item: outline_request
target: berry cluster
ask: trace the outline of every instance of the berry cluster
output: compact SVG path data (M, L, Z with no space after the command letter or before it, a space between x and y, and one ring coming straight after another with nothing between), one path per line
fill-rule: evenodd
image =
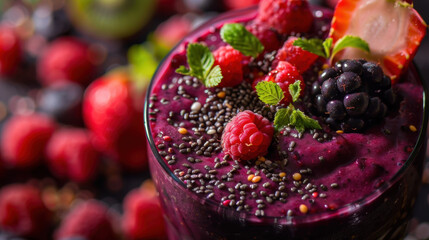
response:
M384 74L380 66L374 63L363 60L342 60L336 63L334 67L327 69L320 75L319 81L314 83L312 88L312 92L316 109L319 114L325 117L325 121L331 128L348 132L356 132L362 130L372 122L379 120L385 117L388 111L388 107L392 107L396 101L396 97L391 87L391 81L389 77Z

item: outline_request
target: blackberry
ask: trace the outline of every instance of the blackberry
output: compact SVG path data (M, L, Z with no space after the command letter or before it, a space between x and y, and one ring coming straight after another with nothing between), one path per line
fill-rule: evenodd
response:
M317 113L322 116L327 124L334 130L342 130L346 132L358 132L362 130L373 122L383 119L386 115L389 108L395 105L396 101L396 96L391 87L391 81L389 77L384 74L380 66L365 60L346 60L337 61L332 68L329 68L322 72L318 81L314 83L311 90L314 100L314 107Z

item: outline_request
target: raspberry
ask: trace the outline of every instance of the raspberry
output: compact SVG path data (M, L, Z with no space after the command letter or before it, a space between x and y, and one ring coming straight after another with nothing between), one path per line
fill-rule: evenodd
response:
M260 22L265 23L269 26L272 27L282 34L289 34L293 32L308 32L312 26L313 20L313 16L311 11L309 7L308 1L304 0L261 0L259 7L258 16L257 18Z
M90 240L103 240L107 239L111 240L115 240L119 239L116 229L114 228L116 221L113 214L109 213L108 208L98 201L90 200L89 201L83 202L73 208L63 220L55 235L55 240L60 240L73 237L81 237Z
M128 239L132 240L149 239L167 239L163 214L159 201L155 191L137 189L132 191L125 197L124 204L124 213L122 225L124 232Z
M16 69L21 59L22 49L20 40L16 32L12 28L5 26L0 26L0 75L9 75L13 73Z
M274 130L270 121L262 116L247 110L246 111L238 113L227 125L222 136L222 146L225 153L231 155L234 160L250 160L265 155L269 146L270 145Z
M33 114L31 115L17 115L10 118L4 127L4 130L1 136L1 150L3 153L5 162L12 167L21 168L33 167L40 163L40 162L44 156L45 148L49 139L55 130L56 126L55 122L50 118L44 115L38 114Z
M221 82L217 87L232 87L237 85L241 83L243 79L243 75L242 66L241 62L243 57L241 53L230 46L224 46L219 48L213 53L214 55L215 61L214 65L219 65L222 72L223 78Z
M47 209L42 200L39 190L29 185L24 185L16 184L4 187L0 192L0 229L8 231L20 236L26 237L30 237L33 239L48 239L47 236L52 218L51 212Z
M298 80L302 81L300 85L301 89L301 97L304 93L305 85L303 79L301 75L298 71L297 68L288 62L284 61L280 61L275 69L270 72L264 81L269 81L277 83L280 86L284 93L284 99L280 102L287 105L292 102L292 98L289 91L289 85L294 83Z
M38 77L43 85L48 86L58 83L65 82L74 82L86 86L91 81L96 69L95 59L96 57L94 52L90 50L90 48L88 44L74 37L65 37L55 40L42 55L37 65Z
M281 43L277 34L274 30L270 28L266 25L258 22L253 22L253 23L246 26L247 30L257 37L260 40L264 47L266 51L270 52L278 49L281 47Z
M84 129L71 128L69 129L61 129L53 134L47 146L47 157L50 168L53 174L61 178L71 179L76 182L86 182L94 178L99 164L99 159L98 154L91 142L91 137L90 132Z
M309 69L310 66L317 60L318 56L310 52L306 51L299 47L295 46L293 46L293 42L298 38L295 37L290 37L285 43L283 47L282 48L278 50L278 52L276 56L276 61L286 61L290 63L296 67L300 73L302 73ZM276 66L276 62L272 65Z
M224 0L224 3L227 8L231 10L246 8L251 6L256 5L261 1L259 0Z

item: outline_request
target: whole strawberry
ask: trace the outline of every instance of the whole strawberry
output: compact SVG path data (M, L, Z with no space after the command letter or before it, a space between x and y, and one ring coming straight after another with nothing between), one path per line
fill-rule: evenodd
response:
M22 49L21 42L19 37L13 28L6 26L0 25L0 75L9 75L13 73L16 69L21 59Z
M48 141L55 130L57 124L50 118L41 114L33 114L29 115L16 115L12 117L5 123L1 137L1 150L3 154L5 163L11 167L16 168L26 168L33 167L39 164L43 158L46 146Z
M304 93L305 85L303 78L297 69L297 68L288 62L284 61L280 61L275 69L273 70L266 76L265 81L276 82L284 92L284 97L280 103L287 105L292 102L292 97L289 91L289 85L295 83L296 81L300 81L301 95Z
M256 159L257 157L265 155L271 142L274 131L274 129L270 121L262 116L247 110L239 113L227 124L222 136L222 146L225 154L229 154L234 160L249 160Z
M257 20L268 25L276 30L282 34L289 34L294 32L299 33L304 32L308 32L312 26L313 20L313 16L311 11L307 0L260 0L259 8Z
M51 85L63 82L73 82L78 83L84 86L88 85L92 79L96 71L96 63L97 55L86 42L74 37L62 37L54 41L42 54L38 62L37 71L39 79L44 86L51 86Z
M32 239L47 239L47 235L49 230L52 218L51 212L47 209L42 200L39 190L33 187L28 185L15 184L7 186L0 190L0 229L13 233L19 236L28 237Z
M95 177L100 160L97 152L91 142L91 133L85 129L73 128L65 128L59 130L53 134L47 146L47 156L48 164L53 174L60 178L69 179L78 183L87 182Z
M143 93L137 93L134 88L126 72L115 72L95 80L85 92L83 103L83 117L86 125L94 135L95 144L98 149L107 155L114 158L124 167L129 170L136 171L142 170L147 166L146 143L145 131L143 124Z
M285 43L282 48L279 49L276 56L276 60L274 64L273 65L277 64L279 60L280 61L286 61L295 66L300 73L302 73L309 69L312 64L318 59L317 55L302 49L302 48L293 45L293 42L298 38L294 37L290 37Z
M236 50L230 46L224 46L219 48L215 51L213 53L215 60L214 65L219 65L222 72L223 78L221 82L217 87L232 87L237 85L241 83L243 79L243 72L241 63L243 55L237 50Z
M163 214L156 192L153 191L137 189L128 193L124 201L124 213L122 225L124 232L128 239L132 240L155 239L167 239Z
M61 240L74 237L77 238L82 238L88 240L114 240L119 239L117 232L115 228L116 224L116 220L114 215L110 213L108 208L101 203L94 200L89 200L79 204L72 209L62 221L62 222L55 234L54 240Z

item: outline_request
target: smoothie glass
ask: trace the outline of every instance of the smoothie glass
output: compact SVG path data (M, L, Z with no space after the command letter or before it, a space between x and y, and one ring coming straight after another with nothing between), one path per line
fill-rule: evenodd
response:
M183 43L187 41L193 41L213 27L232 20L248 20L256 16L256 7L224 14L208 22L193 32L174 48L159 67L149 87L145 108L145 126L147 131L149 163L152 176L159 192L164 212L170 239L402 239L405 233L409 215L415 201L421 180L423 163L426 150L426 128L428 121L427 99L426 97L427 89L424 81L422 125L420 128L417 141L406 162L394 176L373 192L359 200L341 207L336 210L302 216L274 217L255 217L255 215L244 212L238 212L231 208L227 208L212 200L194 193L187 189L185 184L173 173L158 152L152 135L149 118L149 102L150 94L157 85L158 81L168 74L168 70L175 53L184 48ZM420 77L415 67L411 66L406 77L414 79L419 82ZM314 8L315 11L323 11L327 14L326 10Z

